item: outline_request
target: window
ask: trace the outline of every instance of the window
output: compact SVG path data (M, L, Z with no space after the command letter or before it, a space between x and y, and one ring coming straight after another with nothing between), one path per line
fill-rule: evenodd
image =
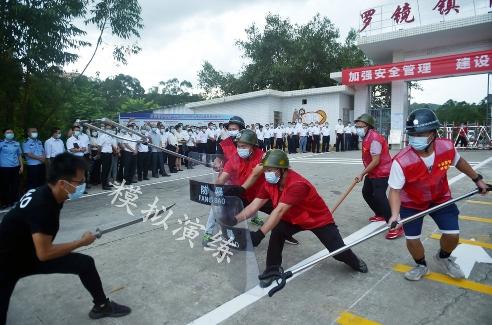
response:
M303 105L307 104L307 99L302 99L302 103Z

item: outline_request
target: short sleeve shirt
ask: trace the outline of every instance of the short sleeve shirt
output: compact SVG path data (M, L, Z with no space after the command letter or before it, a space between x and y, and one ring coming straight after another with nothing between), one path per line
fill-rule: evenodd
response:
M7 213L0 224L0 271L6 266L24 269L31 266L39 261L36 255L32 235L36 233L40 233L51 236L55 238L59 228L59 217L63 204L58 203L55 199L49 186L45 185L35 189L29 190L21 199L12 210Z
M19 166L19 157L22 155L20 143L16 141L12 140L5 140L0 142L0 167L15 167Z

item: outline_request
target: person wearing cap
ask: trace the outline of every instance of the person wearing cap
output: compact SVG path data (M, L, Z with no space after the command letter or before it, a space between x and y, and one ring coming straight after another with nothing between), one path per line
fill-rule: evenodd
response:
M245 125L244 121L241 117L237 116L232 116L229 120L229 122L224 124L225 129L221 134L221 140L219 144L217 153L224 154L224 158L226 161L237 153L236 143L235 145L234 141L241 130L245 129Z
M273 209L264 225L254 232L250 231L253 246L258 246L267 233L271 231L267 253L265 274L278 271L282 263L282 255L285 239L299 232L308 230L314 233L329 251L333 251L345 245L328 207L315 188L308 180L293 170L289 168L289 160L287 154L281 150L275 149L267 152L260 166L254 170L254 174L263 174L265 181L253 201L232 219L222 220L225 224L230 226L247 219L258 211L270 201L273 205ZM368 273L367 265L349 249L333 257L345 263L358 272ZM277 277L271 276L260 281L260 287L268 287Z
M13 129L8 128L3 131L4 139L0 143L0 200L1 208L4 209L9 208L15 204L19 196L20 176L23 172L23 167L22 152L20 143L15 140L15 134Z
M362 190L362 194L364 199L375 215L369 218L369 221L374 222L383 221L387 222L391 216L391 211L386 193L388 185L388 179L392 161L386 139L374 129L375 122L373 117L368 114L363 114L355 120L355 126L357 134L362 140L362 159L364 168L359 175L354 178L356 182L365 181ZM392 229L386 235L386 239L394 239L403 236L403 229Z
M452 166L470 178L480 190L483 195L487 192L487 186L481 177L456 150L452 141L444 138L438 138L438 131L440 123L435 113L427 108L416 110L409 114L406 123L406 131L408 135L409 146L403 149L394 157L391 167L389 179L389 201L392 215L388 222L391 226L395 222L450 200L451 194L447 179L447 171ZM458 208L454 203L429 214L442 232L439 251L434 255L434 260L442 272L454 278L459 279L464 277L464 273L451 255L458 244L459 237ZM405 273L405 278L412 281L417 281L429 272L425 256L424 248L420 239L422 229L423 217L403 225L408 250L416 263L416 267ZM403 227L398 222L397 227Z
M38 132L37 128L28 128L27 132L28 138L23 144L22 147L25 159L26 159L27 177L26 190L34 189L42 185L46 182L46 168L45 163L46 157L44 148L42 142L38 138Z

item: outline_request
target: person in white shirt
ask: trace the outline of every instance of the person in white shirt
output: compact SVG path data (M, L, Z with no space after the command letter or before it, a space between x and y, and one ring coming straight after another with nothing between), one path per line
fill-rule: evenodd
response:
M344 127L341 119L338 119L338 123L335 127L336 137L336 152L343 151L344 151Z
M212 155L216 153L216 143L217 139L216 135L215 128L212 122L210 122L206 131L207 137L207 154Z
M344 150L347 151L352 150L352 132L351 123L349 122L344 128Z
M350 149L354 150L358 150L359 136L358 137L355 125L355 121L351 126L352 142L351 140L352 148Z
M293 134L294 148L294 152L296 153L298 148L300 148L300 142L299 144L300 139L299 138L299 134L302 129L302 121L299 119L297 123L295 124Z
M101 159L98 141L99 132L96 130L91 130L91 136L89 139L89 157L90 161L89 168L89 178L87 182L93 185L98 185L101 181Z
M169 150L177 153L179 149L177 140L175 127L170 126L169 130L167 133L167 149ZM168 165L171 173L177 173L178 171L176 164L177 157L169 154L168 157Z
M134 183L133 177L136 173L137 153L138 155L137 146L137 141L142 139L141 138L132 133L128 133L124 136L127 140L121 141L122 151L123 177L127 185ZM135 128L135 124L131 122L127 127L132 130Z
M51 137L47 140L46 140L44 145L45 149L46 159L51 162L56 155L60 154L64 152L65 152L65 147L63 142L61 139L61 132L60 128L53 128L52 131L52 137Z
M147 143L151 142L149 129L147 126L143 126L140 133L143 135L147 136L146 142L139 142L137 145L137 152L138 150L137 159L137 177L138 181L149 180L148 176L148 172L150 168L151 164L151 153L147 144Z
M109 177L110 171L112 166L113 152L116 151L114 139L110 135L103 133L97 135L97 143L99 150L100 159L102 167L101 177L102 185L103 190L111 190L113 186L109 184ZM107 124L105 126L106 131L111 131L111 125Z
M309 151L307 152L312 151L313 143L313 130L314 124L312 123L310 123L307 129L307 141L306 150Z
M311 128L312 132L312 137L313 141L312 146L312 152L315 153L320 153L320 139L321 141L320 134L321 130L320 129L319 124L317 121L314 126Z
M307 140L308 134L308 128L307 124L303 124L303 127L300 129L299 134L300 152L302 153L306 153Z
M66 145L67 151L68 151L74 155L79 157L83 157L85 152L87 151L87 147L84 147L84 142L80 139L81 133L80 128L79 126L75 126L73 127L72 128L72 136L67 139Z
M264 133L264 142L265 150L267 151L271 149L272 149L272 145L273 145L271 141L271 131L269 125L270 124L266 124L265 126Z
M256 133L258 141L258 146L264 151L265 151L264 136L264 128L261 124L254 128L256 128Z
M328 121L326 122L324 126L321 128L322 142L322 152L329 152L330 138L330 132L331 132Z
M282 125L278 125L276 129L275 127L274 133L276 144L276 149L284 150L284 140L283 142L284 134L284 129Z

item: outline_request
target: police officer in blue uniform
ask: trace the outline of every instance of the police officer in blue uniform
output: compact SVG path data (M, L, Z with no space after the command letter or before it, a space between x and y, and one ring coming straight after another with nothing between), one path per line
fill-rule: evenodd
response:
M1 208L3 209L8 208L15 204L18 199L20 182L20 175L23 171L23 165L21 148L20 143L14 140L15 136L12 129L5 129L3 133L5 138L0 143L0 194Z
M37 128L28 128L27 134L29 138L23 143L22 148L26 162L27 177L26 184L26 190L36 188L44 184L46 179L45 170L45 159L46 157L44 148L42 142L38 138L38 133Z

